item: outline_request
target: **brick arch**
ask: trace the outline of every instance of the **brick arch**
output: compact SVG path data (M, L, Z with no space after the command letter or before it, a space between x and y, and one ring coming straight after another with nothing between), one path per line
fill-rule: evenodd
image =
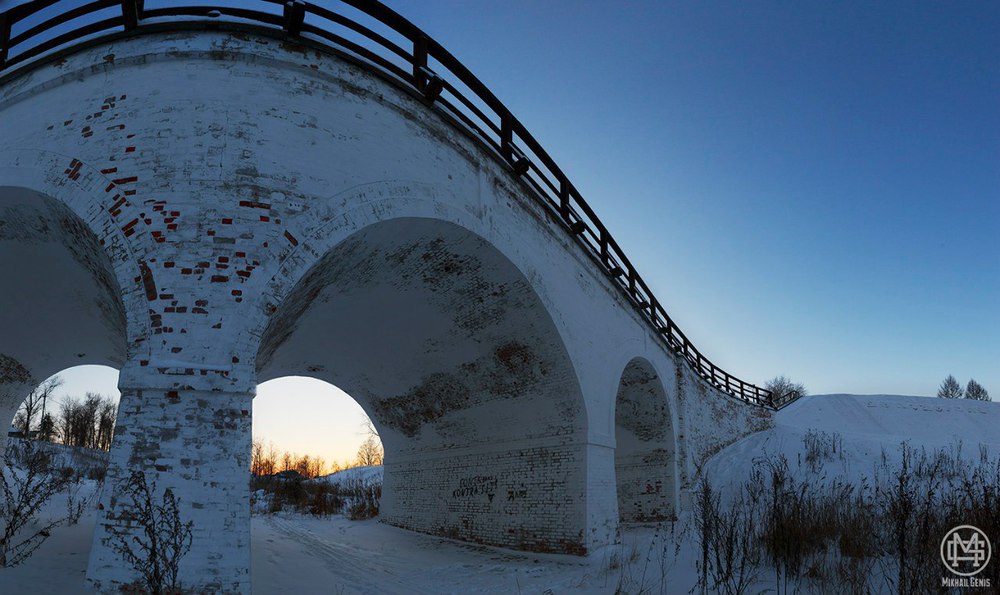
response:
M437 218L405 217L371 224L344 239L319 258L280 302L262 335L257 361L259 380L291 374L313 376L342 388L359 402L379 428L387 455L382 519L402 527L474 541L533 550L578 553L585 551L586 496L585 455L580 445L586 432L586 413L576 372L549 314L524 275L492 244L464 227Z
M120 368L127 357L126 310L115 268L100 238L88 224L64 202L44 193L21 186L0 186L0 267L4 272L4 281L0 286L0 405L0 418L9 421L25 396L37 384L58 371L81 364L99 364ZM0 438L0 446L6 442L6 430Z
M129 204L131 195L107 169L83 157L75 158L58 152L36 149L0 149L0 200L10 205L37 203L37 208L49 212L42 216L57 225L51 231L65 234L64 244L71 247L78 238L93 238L103 255L97 255L97 248L73 256L78 260L102 261L101 283L107 287L107 293L117 293L127 344L121 354L107 361L107 365L119 366L134 354L149 337L149 321L147 305L147 284L138 254L153 245L151 238L128 232L136 225L119 211ZM87 362L73 361L61 367L67 367ZM84 267L93 268L90 264L84 263ZM54 367L52 373L63 368Z
M619 516L622 522L660 521L675 518L677 507L677 444L669 400L660 377L651 363L643 358L634 358L626 365L619 382L615 404L615 470Z

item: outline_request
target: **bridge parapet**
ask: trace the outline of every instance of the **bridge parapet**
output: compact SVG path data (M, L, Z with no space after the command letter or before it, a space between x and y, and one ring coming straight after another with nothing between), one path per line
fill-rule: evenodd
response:
M178 3L168 7L146 9L142 0L96 0L79 6L58 0L42 0L14 7L0 14L0 82L42 61L59 59L61 54L75 51L80 44L106 42L111 38L176 29L239 27L325 51L332 50L376 72L424 101L473 136L532 190L532 195L574 239L613 282L669 350L684 361L705 382L736 399L775 410L792 401L732 375L704 356L671 318L613 236L551 156L512 113L483 83L446 49L396 12L374 0L340 0L333 9L302 1L256 0L239 8L212 4Z

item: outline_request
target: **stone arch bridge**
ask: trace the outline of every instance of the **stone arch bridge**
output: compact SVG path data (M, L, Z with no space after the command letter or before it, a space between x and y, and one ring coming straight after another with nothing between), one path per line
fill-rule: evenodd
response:
M454 57L402 17L374 1L346 0L335 10L299 2L248 2L245 9L201 7L144 8L140 1L97 1L60 10L60 2L43 0L0 13L0 356L0 416L8 420L35 382L74 364L102 364L120 368L121 409L88 572L92 587L109 592L134 579L110 545L132 528L116 491L134 469L179 492L183 517L194 521L193 547L181 563L181 581L194 591L250 591L248 474L253 396L258 382L285 375L305 375L331 382L356 397L380 431L386 450L383 520L404 528L505 547L582 554L614 541L620 522L669 518L686 505L699 464L724 445L766 425L777 402L772 395L717 368L678 329L577 190L517 119Z

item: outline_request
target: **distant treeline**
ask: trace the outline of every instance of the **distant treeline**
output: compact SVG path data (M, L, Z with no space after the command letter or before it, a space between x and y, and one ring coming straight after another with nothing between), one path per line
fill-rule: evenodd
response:
M110 451L117 416L118 402L111 397L89 392L82 398L71 396L55 399L52 392L63 383L58 377L54 377L39 385L23 402L16 413L13 424L14 434L21 437L65 444L64 445Z

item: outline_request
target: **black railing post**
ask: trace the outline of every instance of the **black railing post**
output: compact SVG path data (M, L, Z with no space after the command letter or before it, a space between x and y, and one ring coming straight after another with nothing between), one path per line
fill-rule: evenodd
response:
M304 3L298 0L290 0L283 5L283 27L287 34L291 36L298 36L301 32L304 21L305 11L305 7Z
M143 8L143 4L142 0L122 0L122 12L124 27L126 31L134 30L138 25Z
M0 70L5 69L9 49L11 25L9 14L5 12L0 14Z
M428 40L426 36L420 35L414 40L412 72L415 86L419 92L423 93L425 88L425 82L424 70L428 65Z
M503 113L501 116L501 123L500 146L502 155L509 161L512 157L512 148L513 132L511 118L513 117L508 113Z
M418 91L429 101L433 102L438 98L444 87L444 80L429 68L428 40L426 36L420 35L414 41L412 72L413 82Z
M501 113L501 152L507 161L512 165L514 173L518 175L523 175L527 173L530 167L530 163L523 153L513 145L513 116L508 112Z
M570 196L569 183L564 174L560 179L560 184L559 197L560 201L559 205L560 213L565 221L569 219L569 208Z

